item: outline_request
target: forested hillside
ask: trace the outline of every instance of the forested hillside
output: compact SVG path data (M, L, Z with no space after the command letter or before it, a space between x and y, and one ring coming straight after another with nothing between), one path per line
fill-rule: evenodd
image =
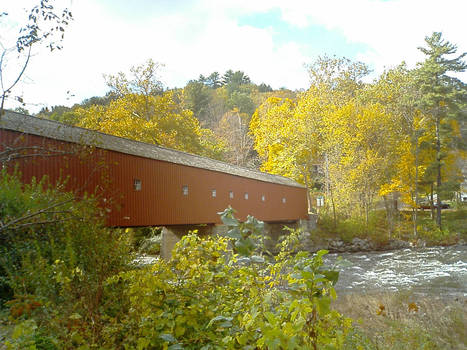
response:
M249 127L251 117L258 106L271 96L276 96L293 98L297 94L289 90L273 91L270 86L263 83L259 85L254 84L244 72L229 70L222 75L215 71L207 77L200 75L198 79L189 81L185 87L180 89L166 89L158 78L159 65L150 59L142 65L131 67L129 76L121 71L115 75L104 76L110 91L104 96L92 97L73 107L56 106L50 109L43 109L38 116L55 120L69 124L79 126L176 149L223 160L237 165L258 168L260 163L253 147L253 140Z

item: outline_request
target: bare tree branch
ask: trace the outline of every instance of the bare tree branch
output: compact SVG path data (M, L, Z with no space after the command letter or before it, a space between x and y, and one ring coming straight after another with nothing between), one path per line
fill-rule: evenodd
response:
M2 91L5 91L4 87L3 78L3 63L7 50L0 44L2 48L2 54L0 58L0 84Z
M82 219L76 216L72 216L67 218L59 219L48 220L35 222L31 222L14 226L14 229L19 229L32 226L39 225L43 225L62 222L73 220L80 220ZM1 229L0 231L1 233Z
M22 158L39 157L53 157L58 156L69 155L74 154L74 152L51 149L45 147L35 146L29 146L14 148L4 145L2 146L7 150L0 152L0 163L9 162L13 160ZM24 152L26 151L32 151L26 154L20 152Z
M67 200L58 202L36 211L35 212L24 215L22 217L12 220L8 223L4 224L0 222L0 233L10 227L16 224L33 218L39 215L43 214L47 214L52 209L62 206L75 200L75 198L74 197ZM30 223L31 225L36 223Z
M61 11L54 9L54 0L40 0L38 5L34 6L29 12L28 20L23 27L21 27L15 44L17 53L21 53L27 50L26 59L19 73L16 78L10 86L6 88L3 73L7 50L3 44L0 44L3 51L0 58L0 85L2 92L0 99L0 118L4 113L5 101L11 93L12 89L17 85L23 76L29 63L31 56L31 51L34 44L46 45L51 51L63 48L60 44L64 37L65 29L73 19L71 12L66 8ZM5 12L1 12L0 17L9 15ZM22 102L20 98L17 99Z
M28 65L31 55L31 51L32 45L28 47L28 51L27 55L26 60L21 70L16 79L10 86L10 87L5 90L3 87L3 81L2 74L0 74L0 76L2 84L2 93L0 107L0 118L4 113L4 106L5 100L7 97L11 92L11 91L21 79ZM0 68L3 61L6 50L4 50L1 61L0 62Z

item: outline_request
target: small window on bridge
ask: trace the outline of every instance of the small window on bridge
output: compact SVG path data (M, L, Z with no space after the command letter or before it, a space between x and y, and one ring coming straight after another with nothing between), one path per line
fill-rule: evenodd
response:
M286 203L286 199L284 196L282 199L282 203L286 204L284 203Z
M186 185L185 184L182 188L182 194L186 196L188 195L188 186Z
M244 199L247 200L248 200L249 196L248 197L248 193L245 193L244 195Z
M264 203L266 199L265 195L264 194L263 196L262 194L261 199Z
M229 198L232 199L234 198L234 192L233 191L229 191Z
M213 189L212 192L212 197L216 197L216 189Z
M134 179L134 190L137 191L141 191L142 186L141 184L141 180L139 179Z

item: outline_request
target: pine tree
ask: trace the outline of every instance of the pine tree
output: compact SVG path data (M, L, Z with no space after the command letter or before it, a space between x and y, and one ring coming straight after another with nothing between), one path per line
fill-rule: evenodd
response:
M463 60L467 53L463 53L456 57L451 57L457 53L457 47L449 42L442 39L442 34L438 32L434 32L430 37L426 37L425 40L427 47L418 47L426 56L425 60L418 65L417 74L417 82L421 95L419 102L419 107L425 114L430 116L435 127L435 144L436 158L435 165L437 202L436 205L436 222L439 228L441 228L441 209L442 175L443 160L446 155L446 150L452 149L453 134L451 128L450 120L455 120L459 122L461 118L466 117L462 115L463 110L467 104L467 85L457 78L449 74L463 72L467 69L467 65Z

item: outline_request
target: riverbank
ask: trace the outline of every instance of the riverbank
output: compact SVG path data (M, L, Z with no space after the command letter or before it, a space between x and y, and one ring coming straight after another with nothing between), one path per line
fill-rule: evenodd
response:
M314 251L325 249L331 252L345 252L382 251L411 248L463 245L467 244L467 208L461 207L455 209L442 211L443 230L439 229L431 217L429 212L419 212L417 223L417 234L414 235L411 215L400 211L390 231L384 211L375 212L368 223L364 223L361 219L351 218L339 220L335 223L329 216L324 214L320 215L316 229L303 236L303 244L306 250Z
M412 240L390 239L383 241L377 241L366 238L360 238L356 237L349 241L338 238L333 238L313 237L313 233L306 233L303 238L304 238L303 243L308 251L315 252L322 249L325 249L332 253L357 252L385 251L389 251L401 249L419 248L443 246L462 246L467 245L467 242L462 239L454 240L441 244L435 244L422 239Z
M370 294L362 293L339 295L334 305L337 311L354 320L354 331L347 344L345 349L412 350L422 349L429 350L441 349L446 350L467 350L467 298L463 297L449 298L429 296L422 297L406 292L390 293L384 292Z

